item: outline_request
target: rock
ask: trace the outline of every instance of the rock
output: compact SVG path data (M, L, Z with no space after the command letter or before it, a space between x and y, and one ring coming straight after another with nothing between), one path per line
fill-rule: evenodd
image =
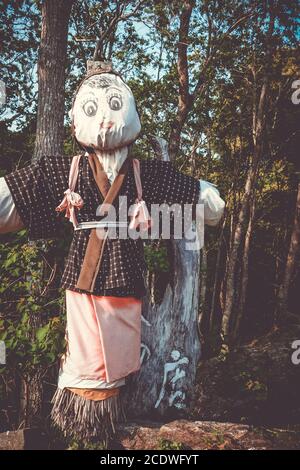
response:
M181 419L166 423L146 422L127 423L119 426L118 431L118 438L110 444L108 450L184 450L188 449L195 450L273 450L277 449L284 450L300 450L300 426L291 426L287 429L260 427L256 427L242 424L199 421L190 421ZM57 441L50 446L45 433L38 429L24 429L0 434L0 450L44 450L57 448Z
M291 360L292 350L291 345L294 340L300 337L299 327L294 326L292 330L287 331L277 330L251 343L236 349L228 354L202 361L198 367L196 385L194 394L187 417L192 420L225 421L241 422L245 424L267 425L283 425L300 423L300 366L294 365Z
M142 450L146 449L149 450L153 450L158 449L159 445L159 431L161 424L157 423L147 422L141 422L137 423L127 423L120 426L119 431L118 439L115 443L117 447L130 450Z
M258 428L247 425L232 423L206 422L182 420L178 420L163 424L146 422L126 424L120 427L119 432L119 444L112 448L121 448L131 450L165 450L169 449L178 450L182 449L203 450L256 450L295 449L300 450L300 426L288 429L270 428L262 427Z
M46 434L38 429L24 429L16 431L8 431L0 434L0 450L47 450L48 446Z

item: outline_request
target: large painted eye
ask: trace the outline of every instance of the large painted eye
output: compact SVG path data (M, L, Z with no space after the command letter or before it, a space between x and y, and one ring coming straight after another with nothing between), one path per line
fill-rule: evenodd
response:
M98 108L96 101L92 100L88 100L83 106L83 110L88 117L91 117L96 115Z
M111 109L112 110L117 111L121 109L122 107L122 98L120 94L114 94L116 93L112 94L108 97L108 103Z

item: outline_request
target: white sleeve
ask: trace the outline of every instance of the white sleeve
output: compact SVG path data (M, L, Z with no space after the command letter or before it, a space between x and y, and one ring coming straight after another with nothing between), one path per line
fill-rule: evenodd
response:
M4 233L17 231L24 227L24 225L18 213L16 208L10 191L4 178L2 177L0 180L0 233Z
M213 184L203 180L200 180L200 192L199 203L204 205L204 223L208 225L213 226L217 225L222 217L224 212L225 204L224 200L220 197L218 189Z

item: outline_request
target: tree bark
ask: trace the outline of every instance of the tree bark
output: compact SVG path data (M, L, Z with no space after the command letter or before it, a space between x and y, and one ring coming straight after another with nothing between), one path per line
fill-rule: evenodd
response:
M215 270L213 290L212 297L210 312L209 319L209 334L212 335L215 325L215 314L217 299L217 295L220 291L218 288L220 268L221 266L222 244L226 222L226 217L224 217L220 234L218 242L218 247L216 263Z
M74 0L44 0L42 4L42 19L41 38L39 50L38 69L38 99L37 122L35 148L33 160L37 160L43 155L63 154L64 127L65 74L66 62L68 25L71 11Z
M280 323L284 318L287 312L288 308L288 299L289 289L294 271L299 250L300 240L300 183L299 181L296 202L295 214L292 232L291 235L288 253L282 282L279 288L278 293L276 310L275 317L275 323Z
M255 194L252 198L249 217L248 225L245 237L244 244L244 248L242 256L241 274L240 291L239 301L236 320L233 334L235 345L240 337L241 325L244 317L245 311L246 299L248 286L249 272L249 262L250 246L253 228L253 221L255 213Z
M200 296L198 320L199 337L202 345L204 346L205 339L204 328L204 324L206 320L207 310L206 297L207 299L207 272L208 268L207 251L205 247L203 247L202 250L201 262L200 279Z
M195 2L194 0L185 0L183 3L183 7L180 19L179 31L178 52L177 67L179 83L178 106L177 114L172 126L170 137L170 151L171 159L174 159L179 149L182 130L187 118L189 112L193 104L192 98L189 92L189 78L187 53L189 28L191 16Z

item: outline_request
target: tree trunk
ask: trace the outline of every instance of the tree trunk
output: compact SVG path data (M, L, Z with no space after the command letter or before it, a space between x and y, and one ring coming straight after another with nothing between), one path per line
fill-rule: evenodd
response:
M222 322L222 333L224 342L228 344L230 342L231 326L231 319L233 314L236 279L237 264L239 261L239 251L242 241L245 229L245 225L247 221L247 217L249 205L250 192L255 182L256 169L258 161L257 161L254 167L253 163L249 171L245 187L245 193L237 224L235 228L233 241L228 260L226 287L226 297Z
M178 104L178 108L176 116L172 124L169 142L170 142L169 150L170 150L171 159L174 159L179 150L182 130L187 119L187 117L193 105L193 101L189 91L189 76L188 63L187 50L189 38L188 38L191 15L195 4L195 0L184 0L182 7L182 12L180 16L179 33L177 66L179 85Z
M72 6L74 0L45 0L42 4L42 23L38 65L38 105L36 138L34 155L32 160L36 161L43 155L63 154L64 126L64 96L68 25ZM36 366L32 371L29 377L24 377L23 390L24 394L21 400L21 420L25 426L39 424L41 417L43 390L41 379L43 371L41 366ZM34 338L36 329L42 324L42 320L33 313L30 319L32 337ZM47 253L47 243L42 241L40 248ZM43 282L44 269L41 273L41 286Z
M226 217L224 217L220 234L218 242L218 249L216 263L213 289L211 305L209 319L209 334L212 335L214 330L215 324L215 312L217 300L217 295L220 291L218 288L219 279L221 263L222 248L222 244L226 222Z
M300 240L300 181L298 184L294 222L291 236L287 258L285 268L283 279L278 292L276 312L275 317L275 321L278 325L284 318L287 312L288 308L288 299L289 289L294 271L299 250Z
M252 130L253 142L253 158L250 160L248 174L246 179L244 196L242 202L234 234L232 247L229 254L226 287L226 297L222 325L222 334L224 344L228 346L233 342L232 327L234 313L237 282L236 276L239 260L239 250L244 237L247 223L247 217L250 211L251 196L255 188L259 164L262 156L266 116L267 97L269 89L269 73L274 50L273 49L274 45L272 41L272 36L274 32L275 14L272 3L269 3L266 15L266 19L268 19L268 30L266 36L266 53L265 60L266 64L263 75L258 101L257 102L256 66L255 61L252 66L252 70L254 75L253 90Z
M245 237L243 254L242 255L241 275L239 305L238 305L236 321L233 334L235 344L237 343L239 338L240 338L241 326L245 313L246 298L247 294L249 274L249 262L250 246L253 228L253 221L255 213L255 194L252 198L249 217L248 225Z
M255 114L253 134L254 148L254 154L249 164L249 168L245 186L245 191L234 233L232 246L229 254L226 285L226 297L223 315L222 326L222 330L223 340L226 345L230 344L233 338L231 337L232 327L232 318L234 311L234 303L236 288L236 275L239 258L239 250L244 237L251 198L251 195L255 187L257 176L258 166L261 158L263 147L263 132L265 120L266 94L267 96L268 84L266 77L261 88L258 109L257 111L254 103Z
M142 318L142 335L141 370L130 378L124 392L124 397L128 414L134 416L145 416L151 413L151 417L166 415L174 417L182 414L186 408L194 389L197 365L200 358L200 344L197 324L199 297L200 250L185 250L185 240L170 240L173 253L172 268L173 273L172 282L167 285L162 302L158 305L154 305L149 302L149 298L144 298ZM157 138L156 143L161 149L159 153L164 158L168 158L166 141Z
M75 0L45 0L42 4L42 19L41 40L39 49L38 70L38 100L37 123L34 160L39 159L43 155L59 155L63 153L64 129L65 70L66 68L66 62L68 25L72 6Z
M205 332L204 334L205 329L204 325L206 320L207 310L206 300L207 294L207 268L208 270L207 261L207 251L205 247L203 247L202 250L201 262L200 279L200 298L199 307L198 322L199 338L203 347L206 337Z

